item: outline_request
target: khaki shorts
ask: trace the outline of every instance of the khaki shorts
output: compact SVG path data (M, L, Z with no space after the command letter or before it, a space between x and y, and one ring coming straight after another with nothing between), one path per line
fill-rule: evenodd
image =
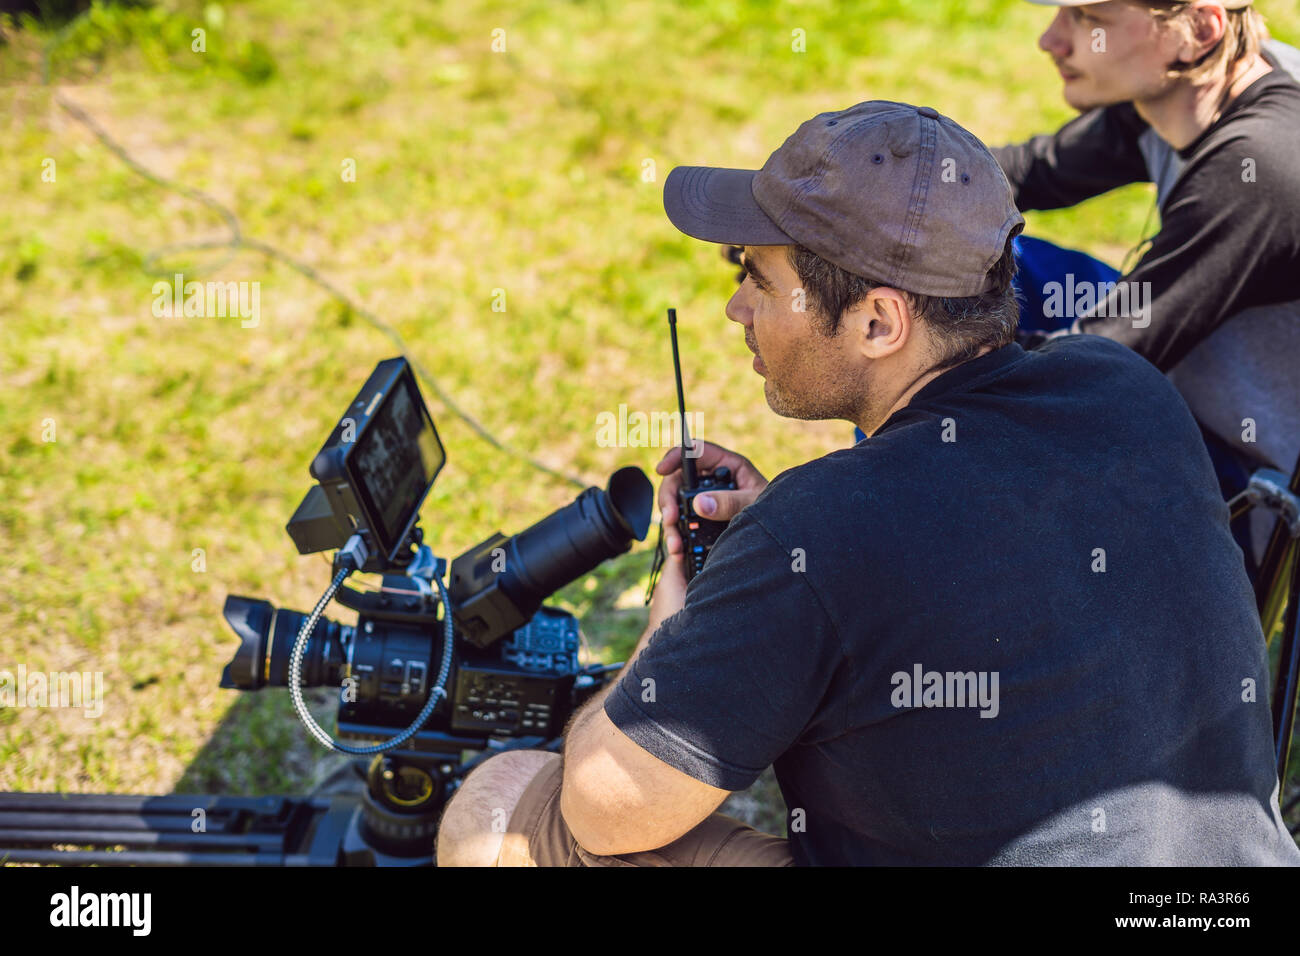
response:
M655 850L615 856L599 856L588 853L577 844L561 816L559 796L562 778L562 758L557 753L533 779L521 797L510 819L497 861L497 866L547 867L622 866L645 867L680 866L735 866L776 867L793 865L787 840L760 832L733 818L716 812L678 840Z

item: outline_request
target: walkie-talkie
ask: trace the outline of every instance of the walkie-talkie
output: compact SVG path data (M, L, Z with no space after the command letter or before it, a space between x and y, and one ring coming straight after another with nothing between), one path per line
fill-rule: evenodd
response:
M681 422L683 483L677 492L678 513L677 528L684 544L685 574L688 583L703 568L711 548L720 534L728 527L728 522L708 519L697 514L693 505L694 499L705 492L721 490L736 490L737 486L729 468L721 466L711 473L702 475L697 473L695 459L689 455L691 444L688 429L676 328L676 310L670 307L667 311L671 338L679 412ZM648 604L663 556L657 553L651 576L647 599ZM661 528L660 551L664 548Z

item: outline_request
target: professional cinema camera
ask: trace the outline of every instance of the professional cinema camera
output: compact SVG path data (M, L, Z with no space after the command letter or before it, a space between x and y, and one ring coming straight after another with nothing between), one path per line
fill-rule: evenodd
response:
M425 546L417 515L445 461L444 450L406 358L380 362L310 465L314 484L286 527L300 554L334 551L332 580L310 615L231 594L223 611L241 644L222 674L221 687L242 690L287 686L299 716L319 743L357 758L343 770L356 772L360 794L297 796L77 794L0 794L0 855L11 862L125 865L430 865L441 809L468 771L494 753L516 748L557 749L570 714L611 679L622 665L579 665L579 623L573 615L542 603L557 590L644 539L650 525L654 488L639 467L620 468L604 490L588 487L571 503L510 538L497 532L451 561L449 585L442 582L448 565ZM337 687L340 744L316 723L303 699L303 687ZM355 626L329 620L322 614L333 597L359 614ZM381 587L362 592L342 584L354 571L382 574Z
M573 502L511 538L497 532L451 561L449 586L442 584L447 565L425 546L417 515L446 457L407 360L398 357L379 363L310 466L316 481L286 527L300 554L335 550L331 584L310 615L275 606L262 599L230 595L223 614L242 642L222 676L221 687L242 690L288 686L300 718L319 742L335 751L371 757L363 798L341 836L341 863L429 863L438 819L459 778L474 764L460 760L464 751L496 752L516 746L545 747L557 741L573 711L618 669L618 665L579 666L579 623L573 615L541 603L554 592L647 536L654 490L642 470L629 466L614 472L605 491L588 487ZM364 746L338 743L317 725L303 702L302 687L338 687L338 735L349 741L382 741ZM322 612L333 597L359 614L354 627L326 619ZM363 592L342 585L356 571L382 574L381 588Z
M559 737L575 708L602 686L618 665L579 667L579 623L571 613L542 605L546 597L647 536L654 489L640 468L626 467L614 472L605 491L588 487L576 500L511 538L497 532L451 561L449 587L442 582L447 565L424 544L417 514L446 459L443 447L405 358L380 362L311 464L313 485L286 527L301 555L335 549L333 581L311 614L276 608L266 600L230 595L223 614L242 642L222 676L221 687L243 690L288 686L303 724L323 745L344 753L372 757L361 815L343 851L360 852L363 844L381 854L427 858L441 810L463 768L461 752L540 746ZM338 733L343 740L383 742L364 746L340 744L322 730L305 707L301 687L339 688ZM329 620L321 614L332 597L359 613L355 627ZM342 585L356 571L383 574L381 588L362 592Z
M633 466L614 471L605 490L589 487L572 502L511 538L497 532L451 561L450 568L424 544L418 513L445 461L445 452L407 360L398 357L379 363L310 465L314 484L285 527L301 555L334 550L332 580L310 614L277 607L259 598L230 595L223 612L241 643L222 675L222 688L241 690L287 687L300 720L322 746L358 758L350 766L365 783L360 796L248 797L218 795L0 794L0 854L15 862L109 865L429 865L442 809L466 773L491 754L514 748L558 749L569 717L621 669L620 664L580 666L578 619L543 602L555 592L646 537L655 493L645 473ZM690 501L703 489L736 487L726 468L701 476L692 468L676 336L672 328L686 480L679 494L679 530L689 550L688 576L701 568L723 524L695 516ZM342 744L319 726L306 706L302 688L338 688L337 730ZM359 614L355 626L329 620L323 612L333 598ZM381 587L361 592L342 583L355 571L382 575ZM650 588L665 558L662 528Z

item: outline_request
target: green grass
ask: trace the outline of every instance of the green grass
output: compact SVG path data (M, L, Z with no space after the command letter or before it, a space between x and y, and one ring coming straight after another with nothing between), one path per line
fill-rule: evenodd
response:
M623 463L652 469L657 450L600 448L595 439L599 412L674 407L664 308L678 307L690 404L703 415L704 437L747 452L769 476L849 442L848 423L793 423L768 412L738 330L721 315L733 281L716 248L680 236L661 212L661 180L679 162L756 168L804 118L873 97L933 105L993 144L1056 128L1071 116L1049 62L1034 46L1048 13L1020 0L909 0L804 4L611 2L362 4L333 0L212 4L169 0L150 8L96 8L66 29L51 58L56 85L151 170L209 193L237 212L243 232L307 262L399 331L413 354L463 406L512 446L598 484ZM308 486L309 460L373 365L396 350L376 329L295 272L250 251L155 253L172 244L227 237L214 211L138 177L55 104L41 80L41 49L53 35L32 24L0 46L0 183L0 625L4 660L33 668L104 670L106 711L96 722L62 711L0 713L0 789L146 792L172 789L295 790L309 782L316 752L296 726L283 691L241 696L215 688L234 641L219 612L232 591L308 609L328 578L323 560L297 556L282 527ZM517 531L572 499L575 489L492 449L427 394L450 458L423 512L428 541L449 558L496 530ZM619 659L640 633L648 545L562 591L601 657ZM1119 262L1150 209L1151 187L1129 187L1067 211L1028 216L1030 231ZM262 318L254 330L233 319L155 319L150 268L195 279L260 282ZM1300 42L1300 13L1264 2L1278 36ZM191 52L193 29L205 29L206 53ZM506 30L506 53L490 50L495 28ZM804 30L806 53L790 50L793 30ZM56 182L41 181L44 159L55 160ZM505 289L507 311L492 311L495 289ZM196 548L205 550L206 572L190 569ZM346 159L356 161L356 182L340 177ZM53 419L57 441L42 440L46 419Z

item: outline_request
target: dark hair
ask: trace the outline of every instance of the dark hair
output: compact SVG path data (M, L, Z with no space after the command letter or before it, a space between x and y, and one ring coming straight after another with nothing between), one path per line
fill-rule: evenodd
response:
M1016 269L1012 248L1013 237L1021 230L1018 226L1008 237L1003 253L986 275L990 291L967 297L940 297L917 294L901 289L914 315L924 320L940 342L937 369L952 367L973 358L987 346L998 348L1014 341L1019 319L1019 308L1012 285ZM843 312L864 299L871 291L886 284L850 273L800 245L794 245L787 248L789 262L797 274L809 305L825 322L823 330L828 337L837 336Z

